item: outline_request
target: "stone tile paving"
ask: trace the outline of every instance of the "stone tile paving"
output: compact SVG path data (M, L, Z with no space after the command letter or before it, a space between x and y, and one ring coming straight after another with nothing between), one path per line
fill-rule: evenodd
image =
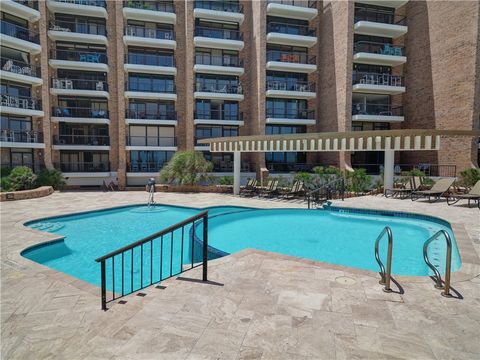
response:
M18 253L27 246L50 239L51 235L24 228L21 223L35 218L133 203L143 203L147 198L145 192L100 193L96 192L68 192L53 194L47 198L1 203L1 359L353 359L478 359L480 355L480 264L478 260L480 220L478 210L461 207L449 207L444 203L433 204L371 197L348 199L338 205L410 211L442 217L455 224L466 244L462 252L462 259L468 258L467 271L471 275L454 279L453 287L463 295L463 300L442 298L429 279L397 278L406 292L402 294L384 294L378 283L378 274L260 251L248 250L210 262L209 277L212 283L191 282L187 280L201 278L201 267L183 274L186 279L171 279L164 282L166 289L147 288L145 297L129 296L126 304L112 304L107 313L100 310L99 291L88 284L24 259ZM229 195L201 194L158 194L157 202L190 206L235 205L266 207L305 207L302 203L237 198ZM337 281L345 276L353 281L347 282Z

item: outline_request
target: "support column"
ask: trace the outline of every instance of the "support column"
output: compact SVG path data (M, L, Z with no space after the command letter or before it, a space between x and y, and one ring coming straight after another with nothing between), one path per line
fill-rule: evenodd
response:
M240 173L241 167L241 152L236 151L235 153L234 151L234 164L233 168L234 172L233 187L233 191L234 195L239 195L240 191L240 180L241 180L240 176L241 172Z
M384 163L384 191L389 188L393 188L394 172L394 155L395 151L393 150L385 150Z

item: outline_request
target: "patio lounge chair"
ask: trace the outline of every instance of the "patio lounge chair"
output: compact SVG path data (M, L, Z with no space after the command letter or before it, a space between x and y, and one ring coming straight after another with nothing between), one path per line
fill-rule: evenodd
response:
M264 196L268 197L272 196L277 192L278 188L278 179L273 179L275 180L271 180L266 188L262 190L261 195Z
M415 177L410 177L408 181L402 185L404 186L400 188L389 188L385 189L384 194L385 198L398 196L401 198L405 198L410 195L413 191L419 191L423 183L423 179L422 178L418 176L413 176Z
M420 198L428 198L428 201L431 202L431 198L434 198L433 202L438 201L443 195L448 193L450 188L453 184L456 178L444 178L439 180L434 184L430 190L416 191L411 191L411 200L414 201Z
M258 181L254 179L252 183L249 187L247 183L247 185L245 188L241 189L240 190L240 195L248 196L252 196L256 193L258 185Z
M300 195L304 192L304 185L302 181L295 181L290 190L288 190L282 194L283 196L283 198L288 199L294 198Z
M477 202L477 205L480 209L480 180L476 182L476 183L470 190L468 193L460 194L448 194L447 197L447 204L450 205L457 203L460 200L468 200L468 207L470 207L471 200L472 201Z

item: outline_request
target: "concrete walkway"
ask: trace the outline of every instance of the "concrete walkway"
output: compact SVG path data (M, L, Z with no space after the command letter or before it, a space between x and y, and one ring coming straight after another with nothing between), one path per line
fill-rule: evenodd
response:
M100 311L99 291L88 284L25 259L18 255L26 246L51 239L51 235L25 228L21 223L35 218L134 203L145 203L146 192L101 193L97 192L66 192L39 199L1 203L1 359L348 359L357 358L380 359L478 359L480 355L480 262L477 255L480 250L480 211L459 206L450 208L444 203L433 204L371 197L348 199L339 205L410 211L441 217L455 224L464 247L462 251L463 269L472 276L454 280L453 286L463 296L463 300L442 298L428 278L414 281L398 277L405 294L386 294L381 291L378 274L260 251L248 250L210 262L208 283L193 281L201 278L201 267L183 274L184 279L171 279L162 283L166 289L147 288L144 297L129 295L126 304L113 304L107 312ZM297 203L239 198L227 195L207 194L157 194L157 202L198 207L217 205L238 205L260 207L306 207L301 201Z

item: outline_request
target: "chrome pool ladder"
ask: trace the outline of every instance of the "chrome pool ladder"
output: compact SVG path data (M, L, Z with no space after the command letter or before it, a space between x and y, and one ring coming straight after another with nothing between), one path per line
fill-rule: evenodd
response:
M377 238L375 242L375 257L380 269L381 280L378 282L382 285L385 285L383 289L384 292L392 292L392 289L390 288L391 278L391 264L392 260L393 240L393 236L391 228L387 225L382 231ZM388 237L387 267L386 271L380 258L379 251L379 241L383 238L386 233Z
M451 297L450 290L451 266L451 260L452 244L450 236L448 232L444 230L440 230L424 242L423 250L423 256L426 263L434 273L434 279L436 283L434 288L441 289L445 289L440 295L447 297ZM446 255L445 274L445 280L443 285L442 279L440 273L436 267L430 262L428 255L428 247L431 242L443 235L446 241L447 247Z

